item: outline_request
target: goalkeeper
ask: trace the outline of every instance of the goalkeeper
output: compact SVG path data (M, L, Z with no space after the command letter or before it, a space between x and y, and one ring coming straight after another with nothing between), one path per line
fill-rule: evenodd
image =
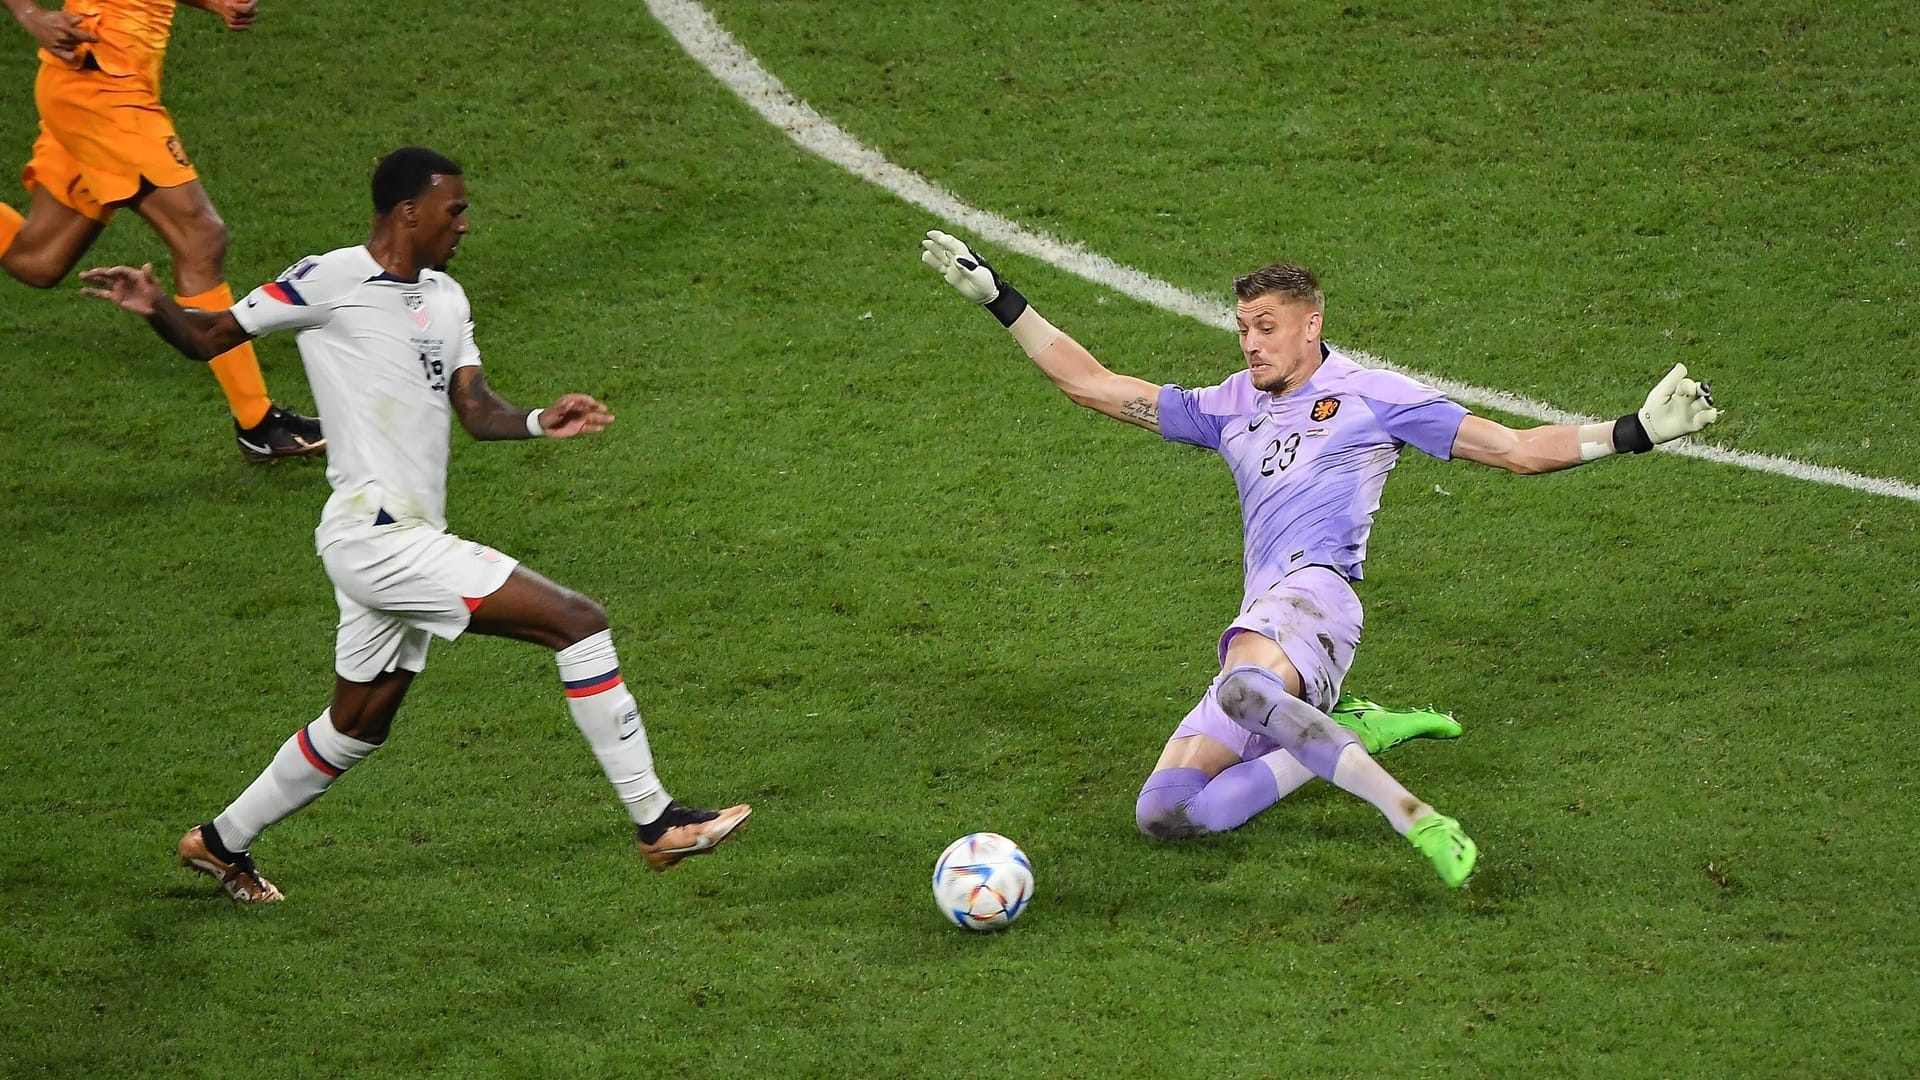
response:
M1245 367L1217 385L1191 390L1117 374L1049 322L959 239L934 230L924 239L922 260L969 300L985 305L1054 384L1077 404L1176 441L1216 450L1231 468L1241 501L1245 540L1243 604L1219 640L1220 673L1169 739L1139 796L1136 821L1148 836L1171 839L1234 828L1318 776L1369 802L1431 862L1448 886L1461 886L1473 871L1478 849L1457 823L1417 798L1374 761L1355 733L1329 720L1361 636L1362 608L1353 585L1361 579L1369 532L1384 484L1405 444L1441 460L1460 458L1522 474L1553 472L1623 453L1638 453L1701 429L1718 418L1707 388L1676 364L1636 412L1602 423L1547 425L1517 430L1475 415L1435 390L1394 372L1364 367L1322 342L1324 297L1313 274L1298 266L1274 263L1234 280L1238 342Z

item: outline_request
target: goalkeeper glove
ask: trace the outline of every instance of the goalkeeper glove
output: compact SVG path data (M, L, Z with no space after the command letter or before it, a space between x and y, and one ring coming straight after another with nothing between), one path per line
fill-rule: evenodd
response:
M998 275L988 263L957 238L937 230L930 230L922 242L922 262L937 272L964 297L987 308L1006 327L1010 327L1029 306L1020 293Z
M1720 411L1713 406L1709 384L1688 378L1686 366L1677 364L1651 392L1638 412L1622 416L1615 424L1613 436L1614 448L1620 452L1645 452L1657 445L1698 431L1717 420Z

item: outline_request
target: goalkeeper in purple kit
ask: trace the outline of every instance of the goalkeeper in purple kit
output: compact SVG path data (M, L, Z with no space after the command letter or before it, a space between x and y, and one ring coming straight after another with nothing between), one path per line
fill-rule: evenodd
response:
M1295 265L1272 264L1235 280L1237 338L1246 367L1218 385L1192 390L1117 374L1045 319L960 240L934 230L924 239L922 260L967 298L988 308L1055 385L1077 404L1178 441L1217 451L1227 462L1239 491L1245 538L1243 603L1219 640L1220 673L1169 739L1136 804L1137 824L1149 836L1172 839L1235 828L1318 776L1369 802L1431 862L1448 886L1463 885L1474 868L1478 850L1457 822L1417 798L1374 761L1367 743L1334 714L1361 635L1362 607L1353 585L1361 579L1373 514L1403 445L1443 460L1460 458L1522 474L1550 472L1653 446L1700 430L1718 417L1706 387L1677 365L1656 386L1641 409L1616 421L1513 429L1469 412L1437 391L1394 372L1364 367L1321 341L1324 298L1312 273Z

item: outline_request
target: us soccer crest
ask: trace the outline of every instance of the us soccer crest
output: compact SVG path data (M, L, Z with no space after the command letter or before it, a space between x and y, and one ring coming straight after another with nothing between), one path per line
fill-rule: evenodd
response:
M406 293L403 298L412 321L415 325L424 330L430 326L431 316L425 305L424 296L418 293Z
M1335 397L1328 397L1317 400L1311 408L1310 415L1311 420L1315 422L1324 422L1334 417L1338 412L1340 405L1340 400Z

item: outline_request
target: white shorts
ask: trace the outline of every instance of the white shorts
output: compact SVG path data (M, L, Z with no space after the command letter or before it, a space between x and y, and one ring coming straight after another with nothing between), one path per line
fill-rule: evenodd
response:
M504 585L518 561L489 547L425 525L396 524L372 525L332 529L319 555L335 588L340 614L336 640L336 673L351 682L367 682L384 673L400 669L422 671L431 635L453 640L464 632L478 603Z

